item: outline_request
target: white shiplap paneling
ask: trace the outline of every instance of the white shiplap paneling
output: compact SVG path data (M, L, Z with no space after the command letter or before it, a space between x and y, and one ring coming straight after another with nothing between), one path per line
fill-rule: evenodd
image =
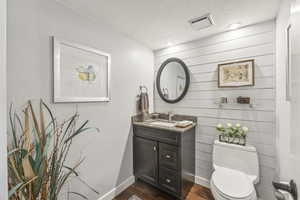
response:
M185 98L181 102L174 104L168 104L162 101L155 90L155 111L160 112L165 112L172 111L179 114L193 115L198 117L198 122L196 140L196 175L205 179L209 179L212 171L212 145L218 133L215 129L216 123L240 123L250 128L248 135L248 141L256 146L259 154L260 170L260 175L261 181L257 186L257 190L261 199L268 199L272 194L271 185L271 181L274 177L275 171L275 107L275 93L274 76L275 72L274 59L275 51L274 47L275 35L274 30L275 28L274 21L267 22L223 33L210 37L172 47L155 52L156 72L163 61L171 57L177 57L183 60L187 65L191 74L191 83L189 91ZM221 89L217 87L217 66L221 63L244 59L255 59L255 70L256 84L252 87ZM246 105L241 105L230 103L221 107L216 103L217 99L224 96L228 97L232 101L239 96L250 96L254 105L252 109Z

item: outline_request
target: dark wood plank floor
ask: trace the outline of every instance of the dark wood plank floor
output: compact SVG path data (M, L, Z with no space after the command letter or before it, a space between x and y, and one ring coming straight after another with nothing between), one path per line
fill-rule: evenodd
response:
M174 197L172 197L149 185L140 181L138 181L129 187L115 198L114 200L126 200L133 195L137 196L143 200L174 200ZM187 200L213 200L212 194L211 193L209 189L195 184L192 188L186 199Z

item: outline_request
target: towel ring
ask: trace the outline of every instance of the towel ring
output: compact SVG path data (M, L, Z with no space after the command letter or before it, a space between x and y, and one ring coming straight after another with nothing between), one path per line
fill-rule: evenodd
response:
M148 93L148 90L146 86L140 86L140 93ZM144 88L145 92L143 90Z

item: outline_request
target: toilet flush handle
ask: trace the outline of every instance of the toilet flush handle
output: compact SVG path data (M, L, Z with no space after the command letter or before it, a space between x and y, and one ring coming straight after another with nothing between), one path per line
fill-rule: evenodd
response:
M273 186L274 187L276 191L275 192L276 197L279 197L276 199L281 199L279 193L280 193L279 190L282 190L290 193L294 199L294 200L298 200L297 186L295 182L292 180L288 183L278 182L274 181L272 182Z

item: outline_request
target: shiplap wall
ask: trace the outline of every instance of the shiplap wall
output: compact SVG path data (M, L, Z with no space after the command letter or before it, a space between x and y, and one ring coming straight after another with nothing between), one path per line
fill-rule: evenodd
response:
M175 46L155 52L156 72L164 60L171 57L176 57L182 59L187 65L191 74L191 83L190 88L185 98L177 104L168 104L162 101L155 90L155 111L160 112L172 111L179 114L193 115L198 117L198 122L196 138L196 173L198 180L209 180L212 170L212 144L218 133L215 129L216 123L239 123L249 127L248 139L249 143L255 145L259 153L260 171L260 182L257 186L257 190L260 197L265 200L275 199L273 198L271 182L275 175L275 121L275 86L274 82L275 68L274 64L275 56L275 21L270 21L223 33L199 40ZM255 86L238 88L220 89L217 86L217 64L245 59L255 59ZM241 105L230 103L220 108L216 103L219 97L228 97L230 102L239 96L250 96L255 105L251 108L247 105Z

